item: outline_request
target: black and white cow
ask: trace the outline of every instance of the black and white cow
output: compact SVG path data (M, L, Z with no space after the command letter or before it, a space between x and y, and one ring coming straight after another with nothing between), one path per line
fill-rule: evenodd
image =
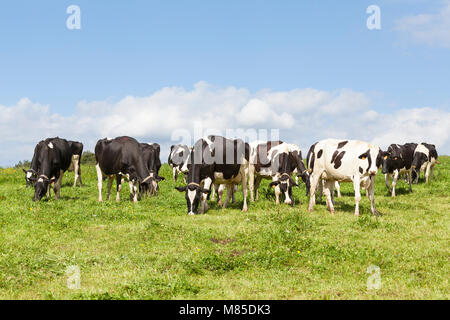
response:
M324 191L328 208L333 215L334 213L334 205L331 198L333 192L335 181L344 182L353 182L355 195L355 215L359 216L359 203L361 199L360 188L361 186L368 191L368 196L371 203L371 210L373 214L378 215L374 202L374 192L375 178L378 168L381 164L381 151L379 147L365 142L354 140L346 140L327 139L318 142L315 146L315 152L310 162L310 167L312 171L311 176L310 198L308 210L312 212L315 201L315 191L321 179L325 180L324 183Z
M308 169L308 172L311 173L312 171L312 167L314 166L315 152L315 147L318 143L314 143L310 148L307 154L306 160L306 164ZM319 201L322 201L323 188L324 182L323 180L320 180L318 184L319 196ZM338 198L342 197L340 189L340 183L336 180L334 188L336 191ZM310 195L310 184L306 184L306 196ZM331 197L334 204L334 191L331 196Z
M386 151L381 151L382 163L382 172L385 176L385 182L386 186L391 193L392 197L396 197L396 186L398 178L401 174L406 174L407 176L409 187L409 192L412 192L411 184L412 176L412 166L414 151L418 145L414 143L407 143L403 145L395 144L391 144ZM389 178L390 174L393 178L392 185L392 191L389 185Z
M24 171L25 175L26 185L27 187L32 186L37 179L37 175L40 165L38 157L39 152L40 148L44 145L45 141L41 140L35 147L30 167L28 170L22 169Z
M69 167L69 171L73 170L74 172L74 182L73 187L75 187L78 180L79 186L82 186L81 171L81 159L83 151L83 145L81 142L73 141L68 141L70 147L72 152L71 166Z
M251 201L254 201L254 193L256 193L255 199L258 200L258 189L262 179L270 179L273 181L268 185L275 188L276 203L279 204L279 196L283 193L285 200L283 201L287 204L293 204L292 195L292 186L299 186L290 176L295 172L300 172L299 174L305 183L309 184L309 177L301 157L301 150L297 146L288 144L281 141L269 141L265 142L257 141L250 144L251 151L249 173L249 181Z
M67 140L58 137L54 138L47 138L40 146L36 155L36 159L38 164L37 179L34 185L35 191L33 201L40 201L45 194L50 194L49 190L51 183L54 183L53 188L56 198L60 199L60 190L62 183L62 179L65 171L67 171L71 163L72 153L69 144Z
M159 171L161 167L160 154L160 145L156 143L150 144L145 143L141 143L140 145L142 149L142 153L144 162L148 169L152 177L151 184L148 185L149 189L147 190L145 185L142 186L144 193L147 192L151 195L157 195L158 191L159 191L159 187L158 183L166 178L159 176Z
M232 193L232 189L235 184L241 183L243 188L244 200L242 211L246 212L248 210L247 203L247 179L250 148L249 145L240 139L233 140L218 136L207 136L209 137L200 139L196 142L182 171L188 170L188 184L183 187L175 187L179 192L185 192L188 214L193 215L199 213L204 213L208 208L207 200L212 183L223 184L227 185L227 198L223 207L227 207Z
M425 171L425 178L427 184L429 180L433 175L433 170L435 165L439 164L437 151L435 145L426 143L422 143L418 145L414 151L412 167L413 173L413 180L418 180L421 170Z
M109 177L107 198L110 199L111 187L115 176L117 183L117 192L116 201L120 201L121 181L122 175L128 179L130 187L130 197L134 202L138 202L138 185L143 186L139 195L139 199L143 192L156 177L152 176L144 161L142 149L139 143L133 138L127 136L124 136L113 139L102 139L98 141L95 147L96 167L98 183L99 201L102 201L102 186L103 176Z
M183 145L180 144L176 145L172 145L170 151L168 159L168 163L171 168L172 168L173 176L173 180L175 183L179 174L183 174L183 178L185 183L186 183L186 179L185 175L187 174L187 170L186 172L182 172L182 169L191 151L187 145Z

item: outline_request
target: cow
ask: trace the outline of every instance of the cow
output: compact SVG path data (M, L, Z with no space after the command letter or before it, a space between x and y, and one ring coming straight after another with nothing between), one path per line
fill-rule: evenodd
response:
M156 178L155 176L151 174L144 161L142 149L139 143L134 138L126 136L122 136L114 139L102 139L98 141L95 147L96 168L98 184L98 201L102 202L102 187L103 175L109 179L107 187L107 199L110 200L111 188L114 177L116 178L117 186L117 190L116 201L120 201L121 181L123 175L128 179L130 188L130 200L137 202L142 196L142 194ZM142 186L138 196L138 185Z
M159 171L161 167L160 154L160 145L156 143L151 144L145 143L140 143L142 150L142 154L144 162L148 169L151 176L155 179L151 179L151 183L148 190L146 189L145 185L142 186L144 193L148 193L150 195L157 195L158 191L159 191L159 187L158 183L166 178L159 176Z
M374 202L374 193L375 177L381 164L381 149L377 146L364 142L356 140L348 140L326 139L318 142L315 146L315 151L311 158L310 167L312 171L311 176L310 199L308 209L311 212L315 203L315 191L321 179L325 180L324 183L324 191L328 208L333 215L334 213L334 205L331 198L333 192L335 181L344 182L353 182L355 195L355 215L359 217L359 203L361 199L360 188L361 186L368 191L368 196L371 203L371 210L374 215L378 215Z
M414 180L418 180L420 173L420 169L421 171L422 167L425 172L425 179L428 184L430 177L432 179L434 166L437 164L439 164L437 151L435 145L426 143L422 143L418 145L414 151L412 166Z
M35 191L33 201L40 201L46 193L50 195L49 189L52 182L56 200L60 198L60 190L62 183L62 179L65 171L67 171L71 163L72 153L70 146L67 140L57 137L55 138L49 138L44 141L37 150L36 159L38 164L37 179L34 185Z
M206 212L208 208L207 200L212 183L227 185L227 199L222 207L226 208L232 195L233 184L242 183L244 199L242 211L245 212L248 210L247 201L247 179L250 149L249 145L240 139L229 139L219 136L212 135L205 138L199 139L194 145L189 157L182 169L182 172L188 170L188 182L186 186L180 187L174 187L181 192L185 192L185 197L187 204L187 210L189 215L193 215Z
M312 173L312 168L314 165L315 153L314 153L317 142L311 146L307 154L306 161L306 165L308 169L308 173ZM324 182L323 180L320 180L318 184L319 194L319 201L322 201L323 188ZM334 190L335 188L338 198L342 197L340 189L340 185L338 181L335 181ZM310 182L309 184L305 184L306 186L306 196L310 195ZM331 197L334 204L334 191Z
M280 204L279 197L283 193L285 200L283 201L287 204L293 204L292 195L292 187L299 185L290 177L294 171L299 172L299 176L301 176L305 183L309 183L309 178L304 164L301 157L301 150L297 146L288 144L281 141L269 141L265 142L257 141L250 144L251 151L249 173L250 196L252 201L254 201L254 192L256 192L256 201L258 198L258 189L262 179L273 179L269 186L275 188L276 203Z
M407 143L403 145L395 144L391 144L386 151L381 151L382 172L385 176L385 183L387 188L391 194L392 198L396 196L396 186L398 178L401 174L406 174L409 186L409 192L412 192L411 182L412 178L412 166L414 151L418 145L415 143ZM389 176L393 177L392 185L392 189L390 188L389 183Z
M182 173L183 177L184 183L186 183L186 176L187 172L188 171L184 172L181 171L191 151L187 145L183 145L179 144L177 145L173 145L171 146L169 155L168 159L168 163L171 168L172 168L173 176L173 181L176 182L178 175Z
M41 140L35 147L30 167L28 170L22 169L25 173L26 187L28 187L34 184L34 183L37 179L37 175L40 165L38 157L39 152L40 148L44 145L45 141Z
M215 201L216 197L216 193L217 194L218 204L220 206L222 206L223 202L223 194L224 190L228 187L224 184L213 184L211 197L211 201ZM232 194L232 203L235 203L235 192L239 191L238 190L238 186L236 183L231 190Z
M77 181L78 181L80 187L82 186L81 171L81 158L83 151L83 145L81 142L73 141L68 141L70 147L72 152L71 165L69 168L69 171L73 170L74 172L74 182L73 187L76 187Z

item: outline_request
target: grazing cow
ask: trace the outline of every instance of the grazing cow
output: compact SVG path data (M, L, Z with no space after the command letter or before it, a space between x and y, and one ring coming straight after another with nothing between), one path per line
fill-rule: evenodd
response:
M38 157L39 152L40 148L44 145L45 141L41 140L36 146L34 150L33 158L32 159L30 169L27 170L23 169L21 169L25 172L26 187L28 187L34 184L34 183L37 179L37 175L39 168L40 165Z
M78 180L79 186L82 186L81 171L81 158L83 151L83 145L81 142L73 141L68 141L70 147L72 152L71 166L69 167L69 171L74 170L74 176L75 174L73 187L75 187Z
M183 167L186 162L191 150L189 148L187 145L183 145L180 144L176 145L172 145L170 151L168 159L168 163L171 168L172 168L173 174L173 178L174 182L176 182L178 174L183 173L183 178L185 183L186 183L186 179L185 174L187 174L187 172L183 172L181 171Z
M412 166L414 151L418 145L414 143L407 143L403 145L395 144L391 144L385 152L381 151L382 172L385 176L385 182L386 186L391 193L392 197L396 197L396 187L397 181L399 176L403 174L407 174L407 176L409 187L409 192L412 192L411 184L412 176ZM392 191L389 185L389 175L393 176L392 187Z
M200 139L196 142L188 160L183 167L182 171L188 170L188 184L183 187L175 187L179 192L185 192L185 198L187 202L188 215L193 215L199 213L203 213L208 209L207 198L210 192L210 188L212 183L227 185L227 198L223 206L226 208L232 195L232 189L234 184L241 183L243 187L244 201L242 211L246 212L248 210L247 203L247 182L248 164L250 149L248 144L239 139L234 140L225 138L220 136L209 136L206 138ZM200 211L198 208L200 204Z
M308 172L311 173L312 171L312 167L314 166L315 154L315 147L318 143L314 143L310 148L307 154L306 161L307 166L308 168ZM318 184L319 194L319 201L322 201L323 188L324 182L323 180L320 180ZM338 181L335 181L335 185L334 187L337 193L338 198L342 197L340 189L340 185ZM310 182L309 184L305 184L306 186L306 196L310 195ZM332 198L333 204L334 202L334 191L331 196Z
M142 149L142 154L144 162L148 169L153 179L151 179L151 183L148 190L143 186L142 186L144 193L147 192L151 195L157 195L159 189L158 182L166 179L163 177L159 176L159 171L161 167L160 154L160 148L159 144L155 143L152 144L142 143L140 145Z
M49 138L45 140L43 144L41 144L36 155L38 163L37 179L34 185L35 187L35 192L33 201L40 201L45 194L50 194L49 188L51 183L54 183L53 189L55 194L56 199L60 199L60 190L64 173L69 167L71 162L72 154L68 141L57 137L55 138Z
M130 189L130 197L134 202L138 202L138 184L142 186L139 198L142 196L142 191L157 178L151 174L144 161L142 150L141 146L134 138L123 136L112 139L102 139L98 141L95 148L96 166L98 182L99 201L102 202L102 181L104 176L109 177L107 199L110 199L111 188L114 177L116 177L117 189L116 201L120 201L121 179L123 175L128 178Z
M373 214L378 215L374 203L374 192L375 178L378 168L381 164L381 151L379 147L365 142L354 140L344 140L329 139L318 142L315 146L315 151L311 158L310 167L312 171L311 176L310 198L308 210L312 212L315 201L315 191L321 179L325 180L324 183L324 190L327 205L331 213L334 214L334 205L331 198L333 192L335 181L344 182L353 182L355 195L355 215L359 216L359 203L361 199L360 188L361 186L368 191L368 196L371 203L371 210Z
M414 179L418 180L420 174L420 170L424 167L425 175L426 184L433 175L433 171L435 164L439 164L437 151L435 145L426 143L422 143L418 145L414 151L412 166L412 170L414 171Z
M291 175L296 170L305 182L309 184L308 174L301 158L301 152L299 148L293 145L286 144L281 141L272 141L264 142L256 141L251 144L251 151L249 173L249 179L251 202L253 198L254 191L256 191L256 201L258 198L258 190L260 183L263 178L272 180L269 186L275 188L276 203L279 204L279 198L280 194L284 194L286 204L293 204L292 197L292 186L299 186L292 178Z
M221 206L222 206L223 202L223 193L227 186L224 184L213 184L211 199L211 201L215 201L216 193L217 195L218 201L218 205ZM232 203L235 203L235 192L239 191L238 190L238 186L236 183L231 190L232 192Z

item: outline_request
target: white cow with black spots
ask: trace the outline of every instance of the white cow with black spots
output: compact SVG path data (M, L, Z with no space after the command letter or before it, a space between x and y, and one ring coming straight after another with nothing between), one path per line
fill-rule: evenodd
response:
M334 213L334 205L331 196L336 181L341 182L353 182L355 195L355 215L359 217L359 203L361 199L360 187L366 188L371 204L371 210L373 214L378 215L374 202L374 192L375 178L381 161L380 148L366 142L355 140L346 140L328 139L320 141L316 144L314 158L309 165L312 165L310 194L310 198L308 210L312 212L315 201L315 191L321 179L324 179L324 192L328 208L333 215Z

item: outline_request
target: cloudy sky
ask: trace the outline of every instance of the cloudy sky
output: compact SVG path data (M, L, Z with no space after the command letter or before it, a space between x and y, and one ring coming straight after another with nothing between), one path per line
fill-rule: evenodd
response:
M236 129L279 129L281 140L298 144L305 149L318 140L329 137L366 140L385 147L392 143L428 141L437 145L439 154L450 154L450 1L411 0L369 1L208 1L204 0L182 1L26 1L17 0L0 3L0 166L7 166L31 157L35 144L43 138L57 136L81 141L92 151L98 138L131 135L142 141L159 142L163 148L163 162L167 156L167 147L176 142L178 132L193 132L196 127L219 130ZM81 30L68 30L66 8L74 3L81 8ZM369 30L366 25L368 5L379 5L381 12L381 30Z

